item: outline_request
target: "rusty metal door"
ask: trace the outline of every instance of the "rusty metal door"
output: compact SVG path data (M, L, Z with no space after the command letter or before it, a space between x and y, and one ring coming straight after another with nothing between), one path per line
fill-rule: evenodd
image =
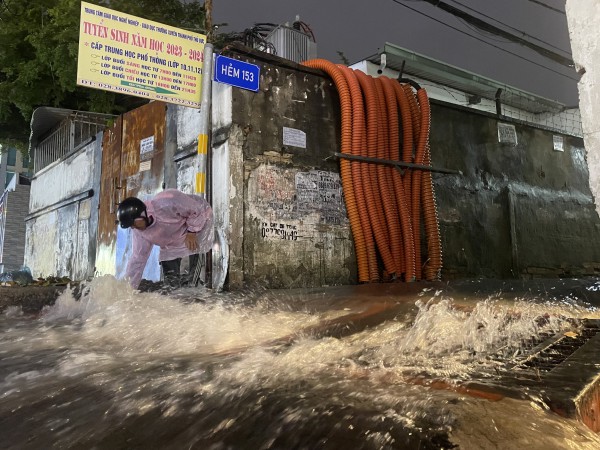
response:
M152 102L123 115L123 129L121 169L121 177L122 187L120 200L130 196L138 196L143 199L146 195L152 196L163 188L164 176L164 158L166 115L166 104L161 102Z
M152 196L164 188L164 168L165 162L164 155L166 120L166 104L161 102L152 102L120 116L111 127L107 128L103 137L103 147L98 239L97 265L100 273L119 274L127 259L127 236L120 231L116 223L116 211L118 203L128 196L137 196L143 199Z
M118 200L118 194L121 187L121 156L122 134L122 117L119 117L112 126L108 127L103 134L102 151L101 183L100 187L99 210L98 239L98 248L103 247L110 247L114 244L116 237L116 204Z

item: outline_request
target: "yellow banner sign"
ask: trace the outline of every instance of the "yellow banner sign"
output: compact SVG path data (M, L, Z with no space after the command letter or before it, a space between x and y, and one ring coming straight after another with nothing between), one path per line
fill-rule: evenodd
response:
M200 104L203 52L206 36L115 11L85 2L81 2L81 12L77 80L78 85L163 101L198 108Z

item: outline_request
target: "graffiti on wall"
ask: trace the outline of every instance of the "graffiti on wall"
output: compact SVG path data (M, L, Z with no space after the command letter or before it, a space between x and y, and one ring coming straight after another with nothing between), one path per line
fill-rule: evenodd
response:
M298 225L273 222L262 222L261 227L261 236L265 239L287 240L292 241L297 241L299 237L302 238L298 234Z
M341 184L339 174L332 172L317 170L302 172L297 169L286 169L269 165L261 165L255 169L248 183L249 197L251 214L259 219L261 238L269 240L277 240L294 241L312 238L316 231L316 225L346 225L348 221L344 204Z
M287 170L283 170L276 167L263 165L256 169L256 192L255 199L257 209L265 214L266 217L273 217L279 219L294 219L297 217L295 192L294 185L294 172Z
M342 188L339 174L320 170L314 170L307 172L296 172L295 185L297 193L297 201L298 211L300 214L318 212L320 216L320 222L332 225L341 225L347 223L347 217L344 205Z

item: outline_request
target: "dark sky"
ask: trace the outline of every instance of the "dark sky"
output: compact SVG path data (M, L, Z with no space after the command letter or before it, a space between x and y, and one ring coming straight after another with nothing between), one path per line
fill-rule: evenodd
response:
M316 38L318 57L341 63L337 51L341 51L353 63L375 54L386 41L424 55L510 85L572 106L577 104L577 75L574 70L558 64L524 47L497 36L487 34L426 2L417 0L373 0L367 1L345 0L213 0L213 23L228 23L222 31L241 31L258 22L292 23L297 15L310 26ZM563 0L443 0L448 4L553 51L570 59L570 46ZM564 12L559 12L539 4L541 3Z

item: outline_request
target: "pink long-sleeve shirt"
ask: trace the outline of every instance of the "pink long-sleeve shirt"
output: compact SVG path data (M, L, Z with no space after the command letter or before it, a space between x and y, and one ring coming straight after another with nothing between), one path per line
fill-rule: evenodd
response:
M132 229L132 252L128 261L126 276L132 287L137 288L140 283L145 266L154 244L160 247L159 260L164 261L171 260L198 253L206 253L212 246L214 237L212 208L206 200L198 196L186 194L174 189L168 189L159 193L151 200L144 201L147 208L148 217L153 217L153 223L144 230ZM195 232L199 250L191 251L185 246L185 237L188 232Z

